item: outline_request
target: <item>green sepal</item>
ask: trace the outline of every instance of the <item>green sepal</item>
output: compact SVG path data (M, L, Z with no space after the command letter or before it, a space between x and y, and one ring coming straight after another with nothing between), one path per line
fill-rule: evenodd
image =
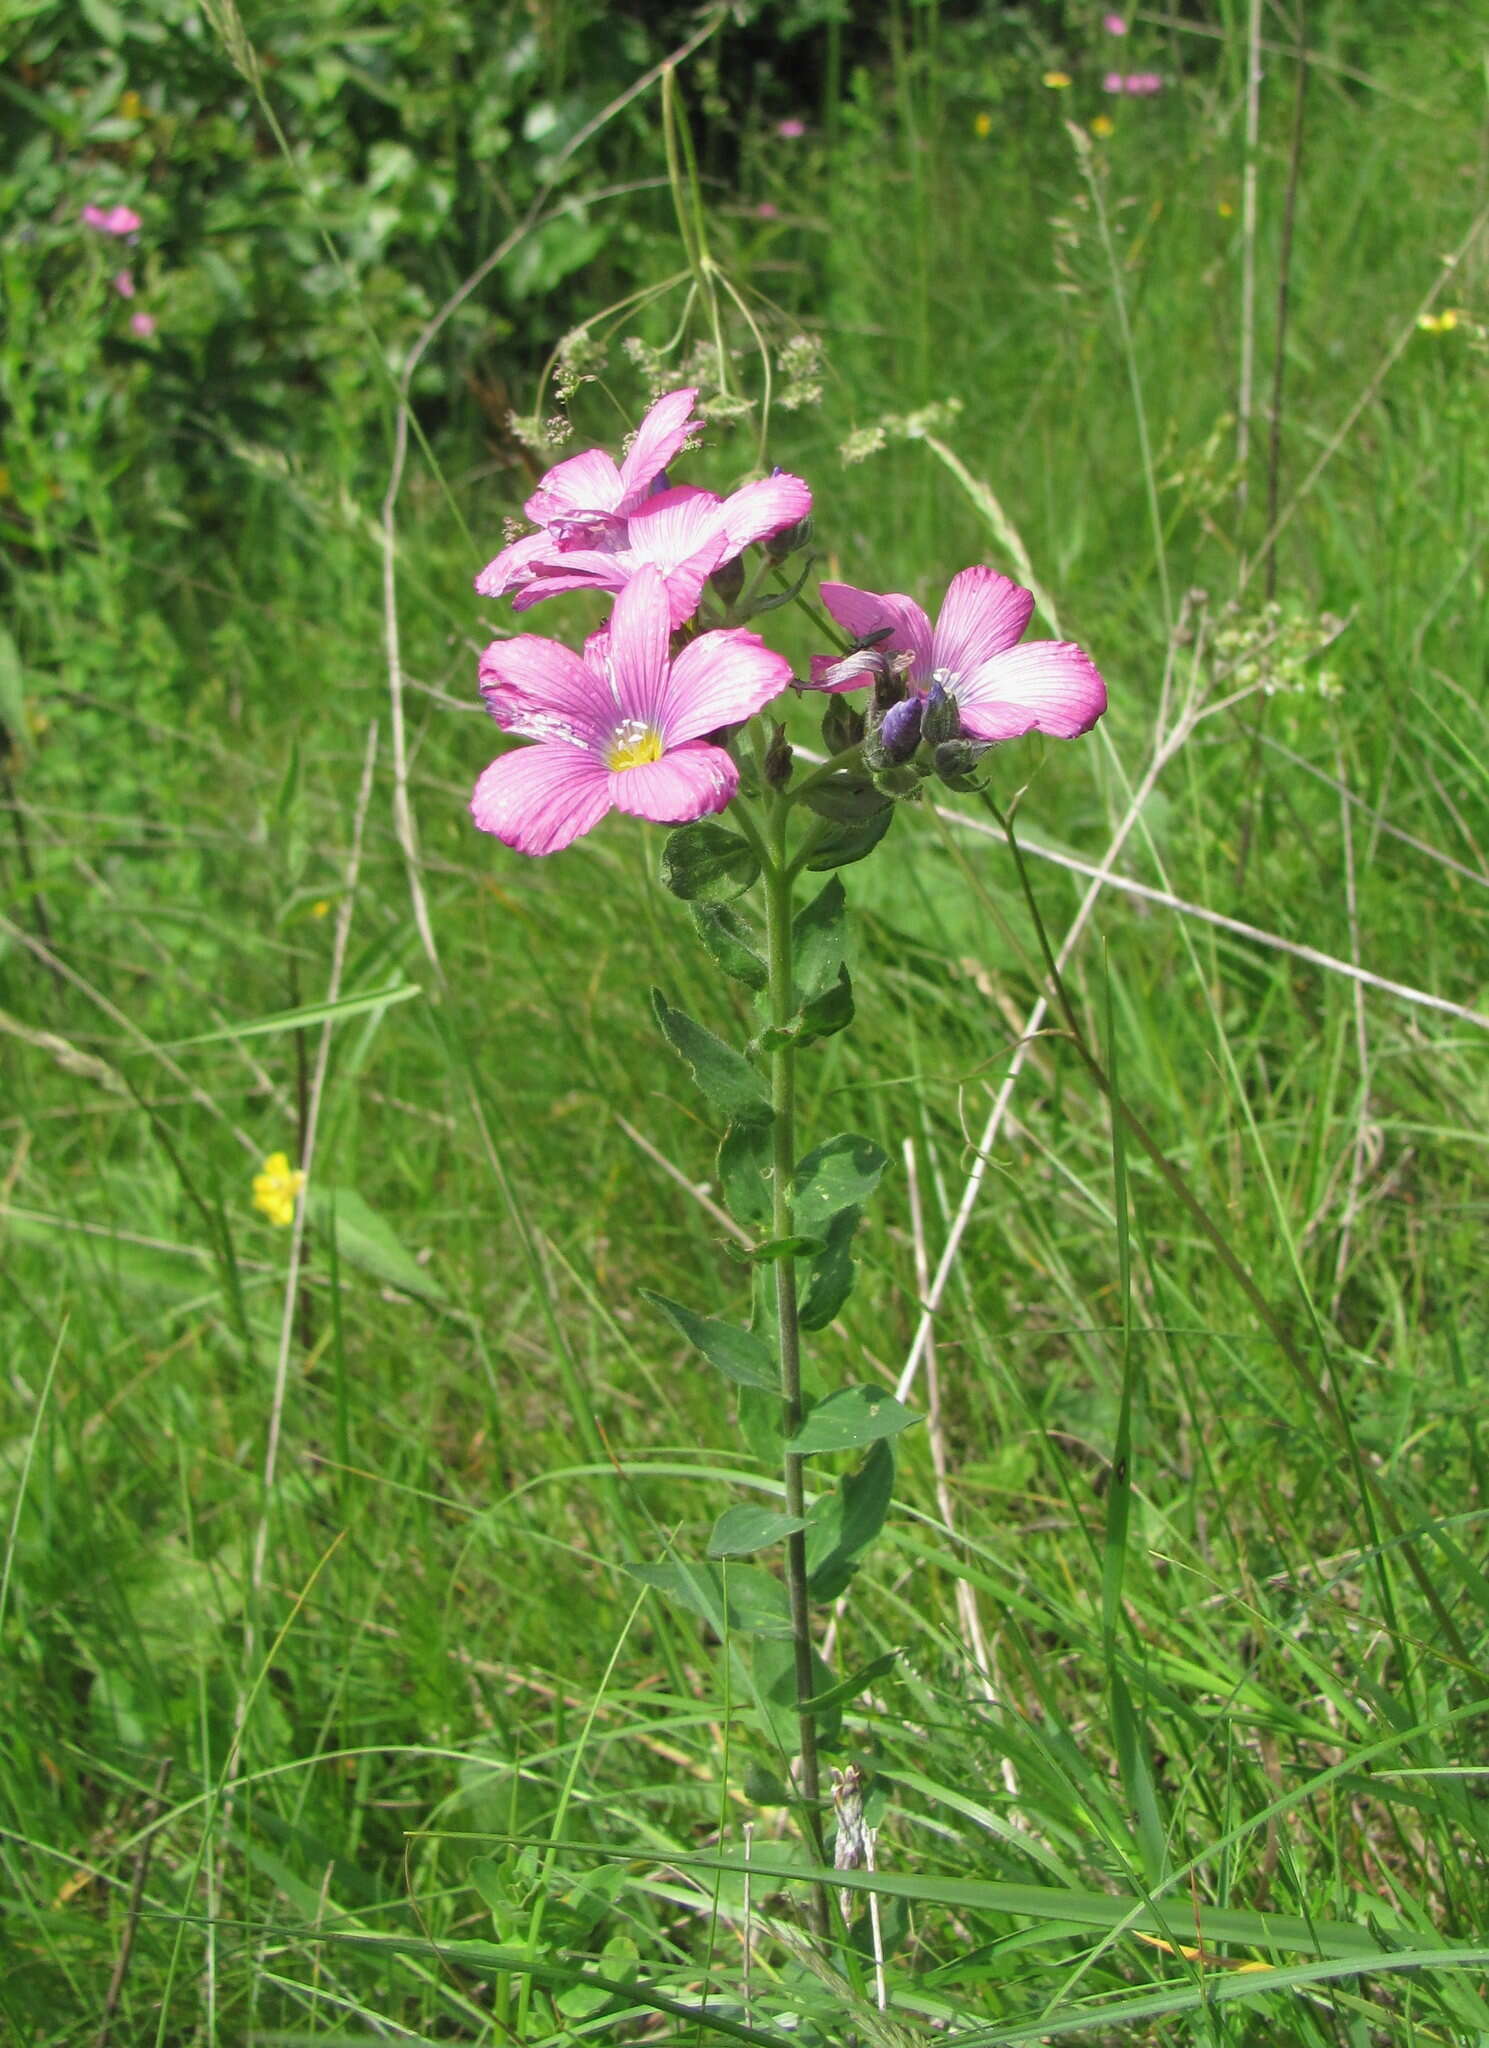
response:
M713 1559L749 1555L770 1547L806 1527L804 1518L785 1515L753 1505L741 1505L726 1510L716 1521L707 1546L707 1555Z
M808 1588L812 1599L830 1601L840 1596L851 1579L861 1555L881 1529L891 1503L895 1468L893 1448L885 1438L874 1443L860 1466L842 1476L834 1493L815 1505L808 1519L807 1550Z
M761 1077L745 1058L683 1012L669 1005L660 989L652 989L652 1006L663 1034L689 1068L698 1087L714 1107L733 1121L767 1125L774 1115Z
M760 874L759 859L750 843L736 832L706 820L676 828L669 834L661 856L661 878L665 888L688 902L717 904L729 901L751 887Z
M764 1705L771 1735L784 1756L794 1756L800 1745L800 1732L797 1703L794 1644L771 1637L756 1645L752 1657L752 1671L757 1695ZM829 1706L817 1724L818 1745L829 1750L837 1746L841 1736L841 1713ZM826 1697L835 1687L830 1669L814 1649L812 1655L814 1700L819 1691ZM815 1715L814 1705L806 1710Z
M858 1134L841 1133L813 1150L798 1163L793 1185L792 1220L795 1227L808 1234L824 1234L833 1217L849 1206L860 1207L872 1194L888 1162L888 1155L874 1142Z
M736 1385L777 1394L780 1378L771 1347L757 1334L718 1319L703 1316L659 1294L643 1288L641 1292L712 1365Z
M702 943L714 961L724 972L753 990L762 990L768 983L768 966L753 943L756 933L750 923L725 905L695 901L691 907L694 923Z
M769 1177L773 1165L770 1123L746 1120L730 1122L719 1145L716 1163L719 1182L729 1213L744 1227L768 1231L772 1225L774 1213Z
M850 1450L898 1434L923 1419L882 1389L873 1386L841 1389L815 1405L785 1449L791 1454L804 1457Z
M814 1331L828 1326L838 1314L853 1288L857 1267L850 1248L862 1213L857 1205L850 1205L838 1211L826 1227L824 1247L814 1261L798 1309L798 1322L803 1329Z
M674 1560L660 1563L624 1563L623 1570L634 1579L658 1591L706 1621L721 1638L729 1631L789 1638L790 1623L785 1589L771 1573L753 1566L716 1563L698 1564Z

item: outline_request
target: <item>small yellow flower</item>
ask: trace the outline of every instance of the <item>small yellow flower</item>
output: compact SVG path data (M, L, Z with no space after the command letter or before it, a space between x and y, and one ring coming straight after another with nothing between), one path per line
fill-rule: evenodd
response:
M302 1170L292 1169L287 1154L278 1152L266 1158L262 1172L253 1177L253 1206L268 1217L269 1221L277 1227L288 1227L293 1223L296 1198L304 1187L306 1176Z
M310 914L317 919L322 919L327 916L331 908L331 902L327 899L319 899L312 904Z
M976 115L973 123L974 133L980 138L985 138L991 134L993 122L991 114L985 110Z
M1054 90L1063 90L1069 88L1073 82L1070 76L1062 70L1052 69L1043 73L1042 82L1045 87Z
M1234 206L1228 199L1221 199L1216 207L1220 217L1228 219L1234 216Z
M1453 331L1459 323L1460 315L1457 309L1447 308L1437 314L1425 314L1418 317L1417 325L1422 331L1435 334L1447 333Z
M1103 139L1110 137L1115 131L1115 122L1107 115L1103 113L1095 115L1090 124L1091 133L1097 137Z
M145 111L143 102L138 92L131 89L122 93L118 106L118 112L121 117L128 120L136 120L141 119Z

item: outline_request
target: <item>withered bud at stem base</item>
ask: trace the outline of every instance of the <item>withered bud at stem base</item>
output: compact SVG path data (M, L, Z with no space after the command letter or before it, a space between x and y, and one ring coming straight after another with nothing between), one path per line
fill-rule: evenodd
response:
M784 725L775 721L770 741L765 754L763 767L764 777L767 786L774 789L784 788L790 779L792 771L792 749L786 738Z

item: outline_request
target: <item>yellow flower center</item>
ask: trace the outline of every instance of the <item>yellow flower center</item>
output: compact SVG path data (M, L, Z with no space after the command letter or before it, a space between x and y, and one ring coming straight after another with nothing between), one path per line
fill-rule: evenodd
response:
M606 758L608 768L613 771L626 770L653 763L662 758L664 749L661 735L654 727L640 720L631 719L621 724L613 736Z

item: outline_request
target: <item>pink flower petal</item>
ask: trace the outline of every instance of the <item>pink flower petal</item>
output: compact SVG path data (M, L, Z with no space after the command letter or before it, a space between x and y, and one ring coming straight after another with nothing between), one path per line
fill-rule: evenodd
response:
M528 519L543 526L560 517L588 511L608 512L617 509L623 490L620 472L609 455L601 450L587 450L556 465L548 471L523 508Z
M806 517L812 508L811 490L803 480L783 472L747 485L732 493L720 509L721 524L729 545L722 559L729 560L748 545L782 531Z
M614 725L614 705L599 675L567 647L543 637L527 634L491 643L481 656L479 668L480 690L489 711L502 729L538 740L566 741L577 745L600 745Z
M621 492L615 509L628 514L642 505L656 480L702 422L690 416L698 391L690 386L661 396L650 409L637 431L634 443L622 462L619 473Z
M1036 730L1055 737L1074 738L1088 731L1107 708L1107 692L1100 674L1084 651L1071 643L1029 642L1002 652L958 682L956 694L964 732L975 738L992 741L1015 738Z
M558 852L592 829L611 807L610 775L599 758L579 748L559 743L543 743L514 750L493 762L479 778L470 807L477 826L524 854L543 855Z
M624 720L639 720L660 730L662 707L667 692L669 639L672 625L668 594L660 572L652 563L643 563L618 594L609 625L608 670L614 713Z
M688 644L672 663L671 679L663 712L662 731L669 747L750 718L790 684L793 674L788 659L766 647L759 635L745 628L707 632Z
M659 823L682 824L725 809L738 787L738 769L729 755L720 748L695 740L669 751L655 762L608 774L609 800L618 809Z
M563 560L550 536L545 531L518 539L504 549L476 576L474 586L478 594L493 598L501 597L511 590L520 590L531 581L540 564L551 561L556 564Z
M938 617L932 641L932 668L946 668L961 677L1018 642L1033 611L1033 594L988 567L974 566L957 573L949 586Z
M824 582L821 587L821 597L834 618L857 638L863 639L884 628L890 629L888 638L875 643L880 649L911 652L915 657L910 673L911 679L928 680L931 668L932 631L926 613L910 597L894 593L878 595L844 584Z

